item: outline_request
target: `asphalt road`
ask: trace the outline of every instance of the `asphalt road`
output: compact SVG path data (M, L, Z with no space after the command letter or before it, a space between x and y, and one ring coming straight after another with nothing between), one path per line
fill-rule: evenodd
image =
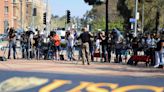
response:
M95 76L91 75L69 74L63 74L49 73L31 72L27 72L7 71L2 71L1 69L0 74L0 92L164 92L164 78L162 77L140 77L120 76L103 76L99 75Z

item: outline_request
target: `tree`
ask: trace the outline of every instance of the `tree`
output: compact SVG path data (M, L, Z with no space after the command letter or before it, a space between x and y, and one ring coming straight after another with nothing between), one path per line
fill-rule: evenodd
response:
M159 25L157 26L162 27L162 25L164 22L162 18L164 16L160 16L160 15L164 15L164 11L163 13L164 8L163 3L164 5L164 0L145 0L146 2L144 3L145 7L144 11L145 13L145 24L144 22L145 26L144 30L147 31L145 30L150 31L154 31L155 33L156 29L155 31L156 27L156 21L155 21L157 17L156 14L157 14L157 10L159 10L159 14L160 14L159 17ZM134 16L134 6L135 8L134 3L135 0L126 0L126 4L128 8L128 9L132 11L131 14L131 16ZM140 1L139 5L139 9L138 10L140 13L140 17L142 17L142 6L143 2ZM141 18L139 21L139 24L141 24Z

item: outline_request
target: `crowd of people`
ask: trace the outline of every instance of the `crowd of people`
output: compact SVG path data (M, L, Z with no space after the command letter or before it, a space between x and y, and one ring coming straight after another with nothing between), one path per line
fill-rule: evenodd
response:
M36 34L30 30L24 32L20 34L20 39L17 39L16 30L15 32L14 28L10 28L8 33L9 43L8 59L10 59L11 48L12 50L13 48L13 58L16 59L16 55L17 53L16 48L17 46L16 41L19 40L21 48L22 56L23 59L34 59L32 58L40 59L44 59L61 60L65 59L63 55L62 56L63 49L66 49L67 51L66 59L70 61L74 60L78 60L73 56L75 56L74 51L78 49L79 53L78 57L79 61L80 59L84 65L86 61L87 62L88 66L92 60L93 63L95 53L100 53L100 57L102 58L101 62L111 62L111 54L114 53L115 57L114 62L117 63L121 63L123 58L122 59L123 54L125 59L127 59L127 54L134 55L141 55L137 52L144 52L143 55L150 56L152 60L151 61L151 65L155 67L157 67L164 64L163 53L164 55L164 40L162 36L164 35L164 34L154 34L138 35L137 37L133 37L133 35L129 33L125 33L124 35L116 28L109 32L102 31L95 33L93 33L89 31L85 27L81 29L82 33L79 35L77 34L77 30L73 29L67 30L65 36L66 43L66 47L62 46L61 42L61 38L59 34L57 34L55 30L51 31L49 35L46 39L46 42L44 42L45 36L41 35L40 36L40 31L38 29L34 30L38 33Z

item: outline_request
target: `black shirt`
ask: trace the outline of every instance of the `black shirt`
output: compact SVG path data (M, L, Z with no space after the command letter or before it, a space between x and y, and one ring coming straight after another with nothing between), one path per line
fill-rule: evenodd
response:
M82 43L86 43L86 42L90 43L90 39L92 36L88 33L90 32L84 32L77 38L82 40Z

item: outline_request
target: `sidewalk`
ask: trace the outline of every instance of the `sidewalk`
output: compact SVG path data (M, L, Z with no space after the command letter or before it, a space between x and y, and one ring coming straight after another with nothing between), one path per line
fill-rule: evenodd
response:
M6 62L0 62L0 70L18 71L35 72L41 72L52 73L69 74L75 74L90 75L107 76L113 75L116 76L126 76L143 77L157 77L164 76L164 70L162 69L157 69L149 67L137 66L129 66L124 64L108 63L92 62L91 65L82 65L81 61L58 61L46 60L48 61L42 60L9 60ZM79 63L76 63L77 62Z

